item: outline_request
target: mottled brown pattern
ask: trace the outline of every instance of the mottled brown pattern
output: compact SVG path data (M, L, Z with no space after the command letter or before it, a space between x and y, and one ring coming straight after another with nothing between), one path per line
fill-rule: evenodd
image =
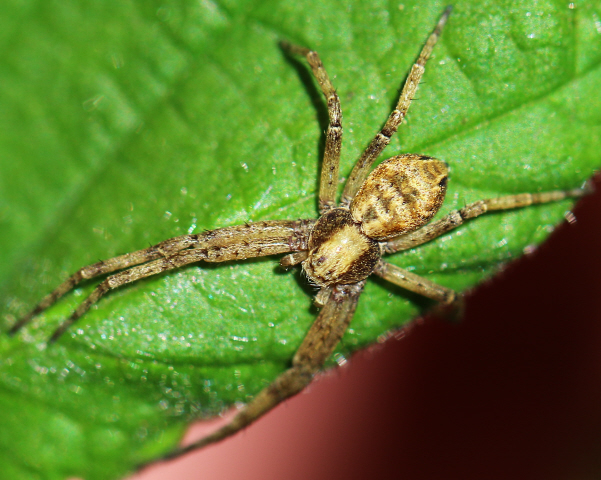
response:
M436 214L443 202L446 191L446 181L448 169L445 163L433 158L421 155L407 154L390 158L381 164L370 174L357 193L350 205L350 209L355 221L361 224L363 232L369 237L379 240L383 240L415 230L425 224Z

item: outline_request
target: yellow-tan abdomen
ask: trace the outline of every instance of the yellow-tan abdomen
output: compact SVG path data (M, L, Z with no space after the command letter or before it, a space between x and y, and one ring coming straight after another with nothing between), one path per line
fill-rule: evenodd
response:
M437 212L444 201L448 172L447 165L442 161L426 156L411 154L406 154L391 158L381 163L367 178L350 204L350 209L353 219L361 224L363 232L369 237L378 240L382 240L413 231L427 223Z

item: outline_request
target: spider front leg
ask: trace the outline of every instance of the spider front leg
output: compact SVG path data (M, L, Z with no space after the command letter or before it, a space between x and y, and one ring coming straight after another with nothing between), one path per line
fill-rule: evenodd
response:
M468 204L464 208L452 212L446 216L415 231L392 239L384 243L384 253L392 253L410 249L434 239L460 226L466 221L477 217L488 212L521 208L537 204L543 204L562 200L568 198L580 198L592 191L592 184L587 182L583 187L569 190L561 190L537 193L526 193L481 200Z
M350 285L337 285L333 287L330 297L309 330L298 350L293 358L291 367L275 379L275 381L265 388L227 424L215 432L192 444L176 450L165 456L160 460L165 460L180 456L191 451L219 441L236 433L250 424L288 398L300 392L312 381L314 375L320 371L327 359L331 356L347 328L352 318L365 281Z
M312 50L285 42L280 42L281 47L293 54L304 56L307 60L318 83L326 99L328 109L329 123L326 135L325 149L321 169L319 193L319 210L322 214L335 207L339 170L339 166L343 132L341 123L342 119L340 101L317 52Z
M115 259L126 258L131 262L138 258L138 263L149 260L147 264L138 265L108 277L82 302L68 319L62 323L50 338L50 342L54 342L76 321L83 315L107 292L126 284L172 269L178 268L198 261L221 262L284 253L306 249L310 229L315 220L300 220L298 221L266 221L219 229L168 240L157 245L163 247L154 251L155 247L112 259L106 262L113 264L113 271L123 267L124 261L118 263ZM73 276L56 289L49 297L59 290L62 296L65 285L69 285ZM27 322L21 321L17 323L17 328ZM28 321L31 316L23 317ZM149 251L155 252L151 256Z
M49 339L49 343L53 343L72 325L81 317L103 296L109 291L129 283L172 269L178 268L197 261L206 260L206 256L202 250L192 249L194 250L185 250L174 255L158 259L145 264L136 266L110 276L98 285L86 299L82 302L78 306L68 319L61 323Z
M148 248L115 257L83 267L76 272L40 301L33 310L18 320L9 331L10 336L15 334L35 317L57 302L60 298L73 289L81 282L119 270L154 260L163 256L167 256L189 247L197 242L197 235L184 235L166 240Z
M434 30L428 38L417 60L413 65L401 92L397 105L390 115L381 131L376 135L355 165L346 183L342 196L341 205L348 206L368 175L374 162L379 156L389 143L392 137L405 117L413 99L425 70L425 66L434 48L451 13L452 8L450 6L445 9Z

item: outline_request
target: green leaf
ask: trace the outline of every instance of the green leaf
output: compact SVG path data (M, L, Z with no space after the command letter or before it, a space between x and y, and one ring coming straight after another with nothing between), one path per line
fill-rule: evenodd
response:
M7 328L76 268L178 235L263 219L315 218L319 166L327 117L324 103L304 63L287 60L277 45L281 38L318 50L342 100L345 134L341 173L345 176L395 104L399 87L445 5L437 1L377 2L258 1L188 2L181 0L135 2L51 0L42 3L8 0L0 20L1 63L0 124L0 317ZM301 273L281 272L274 257L238 263L196 265L139 282L108 295L52 348L42 348L50 333L94 287L95 281L83 285L13 338L0 336L0 403L5 413L0 420L0 468L11 479L84 477L89 480L119 478L136 465L173 448L190 419L213 414L238 401L246 401L285 368L316 314ZM578 187L598 166L601 147L601 44L597 25L601 10L596 2L529 1L469 1L457 3L407 119L382 158L404 152L425 153L447 161L452 171L444 214L477 199L506 194ZM468 289L532 245L539 244L570 207L569 201L483 217L421 248L391 257L391 261L456 290ZM380 281L369 281L338 356L364 346L416 316L428 303Z

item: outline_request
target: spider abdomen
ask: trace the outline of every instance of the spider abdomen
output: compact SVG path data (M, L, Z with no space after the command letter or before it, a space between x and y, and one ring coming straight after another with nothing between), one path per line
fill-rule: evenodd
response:
M368 237L378 240L382 240L413 231L427 223L437 212L444 201L448 172L448 167L444 162L427 156L412 154L407 154L393 157L383 162L371 173L360 188L350 205L350 209L353 219L362 226L362 230Z
M309 240L309 253L307 258L303 263L303 267L308 277L313 283L322 287L337 284L350 284L358 282L368 277L372 272L381 254L379 243L365 235L361 230L361 226L354 221L349 210L342 208L336 208L323 215L312 230Z

